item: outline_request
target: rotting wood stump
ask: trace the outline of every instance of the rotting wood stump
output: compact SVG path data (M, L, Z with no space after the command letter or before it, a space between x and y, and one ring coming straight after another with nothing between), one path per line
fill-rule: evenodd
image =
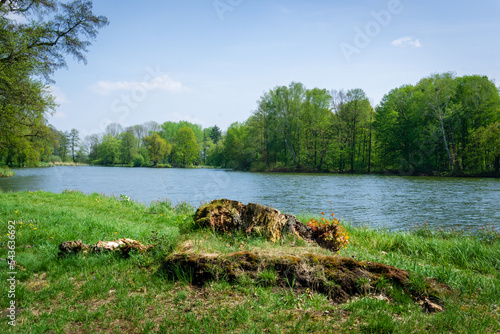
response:
M132 239L126 238L116 240L112 241L100 241L94 245L84 244L81 240L73 241L66 241L62 243L58 246L59 250L58 256L62 256L70 254L75 254L80 252L84 254L89 252L94 253L98 253L104 251L119 251L123 256L128 256L129 252L133 250L141 252L145 252L154 247L153 245L143 245L138 241Z
M245 205L241 202L225 199L220 199L213 201L206 205L199 207L195 214L194 219L197 224L202 227L210 227L215 230L226 233L233 231L241 230L248 234L261 235L273 242L279 241L287 234L291 234L310 242L314 242L324 248L335 252L339 250L342 244L324 239L324 234L319 233L308 226L298 221L294 215L281 213L279 210L259 204L251 203ZM330 226L334 230L338 226Z
M439 283L433 279L423 279L424 290L415 287L411 279L411 275L408 271L384 264L366 261L359 261L346 257L321 255L309 253L299 255L268 254L261 252L242 251L228 254L211 254L188 252L173 253L165 259L161 270L169 277L176 279L189 279L192 285L202 286L211 281L221 279L227 280L231 283L237 283L243 281L270 286L298 289L309 289L327 295L333 302L340 303L344 302L355 296L371 293L383 294L394 287L400 288L412 296L415 302L422 306L425 311L432 313L443 310L440 300L440 296L451 291L449 287ZM264 271L274 273L274 278L269 281L262 281L262 275Z

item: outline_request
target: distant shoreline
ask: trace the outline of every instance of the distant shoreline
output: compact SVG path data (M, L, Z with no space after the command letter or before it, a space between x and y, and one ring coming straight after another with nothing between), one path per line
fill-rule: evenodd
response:
M260 173L276 173L299 174L321 174L344 175L370 175L393 176L426 177L440 177L463 178L500 178L500 175L495 175L494 172L488 172L481 174L461 174L463 175L448 173L432 173L427 174L419 173L410 173L395 171L373 171L370 173L361 173L346 171L317 171L305 169L284 168L263 170L245 170L221 168L213 166L174 166L167 164L162 164L136 167L134 166L121 164L111 165L98 165L85 163L69 162L56 162L54 163L43 163L38 166L12 167L15 168L38 168L66 166L67 167L85 166L98 167L103 167L144 168L151 168L166 169L170 168L193 169L219 169L243 172Z

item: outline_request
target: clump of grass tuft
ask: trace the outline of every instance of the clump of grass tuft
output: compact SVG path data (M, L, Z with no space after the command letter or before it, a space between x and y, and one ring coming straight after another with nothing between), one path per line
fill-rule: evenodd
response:
M478 239L488 244L492 244L500 240L500 230L497 230L493 225L477 226L456 226L444 228L442 227L432 227L425 223L420 225L416 224L410 228L410 232L416 235L428 238L439 238L443 239L464 238Z
M173 213L174 209L173 205L172 204L168 199L163 199L165 200L160 200L152 202L149 207L149 212L155 214L169 214Z
M11 170L8 166L4 166L0 167L0 177L11 177L15 175L15 172Z

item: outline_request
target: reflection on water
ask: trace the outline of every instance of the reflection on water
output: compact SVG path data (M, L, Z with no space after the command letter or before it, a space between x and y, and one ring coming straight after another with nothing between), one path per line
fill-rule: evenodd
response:
M481 178L439 178L366 175L265 173L253 173L211 169L166 169L87 167L81 166L25 169L17 169L14 178L0 178L0 188L5 191L38 190L60 192L66 189L76 189L86 193L94 192L117 196L124 193L135 200L147 203L166 198L175 203L185 201L195 206L219 198L235 199L245 203L255 202L276 207L284 212L296 214L330 212L330 205L337 217L374 226L385 226L392 229L408 229L414 224L428 223L432 226L441 226L445 227L457 225L480 226L487 224L500 228L500 180Z

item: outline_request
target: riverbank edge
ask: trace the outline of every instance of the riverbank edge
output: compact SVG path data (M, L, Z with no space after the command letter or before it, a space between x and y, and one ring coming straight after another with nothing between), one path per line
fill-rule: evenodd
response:
M18 168L38 168L62 166L68 166L72 167L79 166L108 167L137 168L150 168L167 169L171 168L190 169L213 169L237 171L241 171L255 173L278 173L301 174L320 174L343 175L370 175L391 176L414 177L438 177L461 178L500 178L500 175L495 175L494 171L475 174L431 173L433 174L413 173L408 173L396 171L378 171L367 173L343 171L344 172L333 172L319 171L307 169L288 168L284 168L257 170L243 170L223 168L218 167L201 165L181 166L166 164L162 164L143 166L136 166L124 164L104 165L100 165L81 163L45 163L38 166L15 167Z

